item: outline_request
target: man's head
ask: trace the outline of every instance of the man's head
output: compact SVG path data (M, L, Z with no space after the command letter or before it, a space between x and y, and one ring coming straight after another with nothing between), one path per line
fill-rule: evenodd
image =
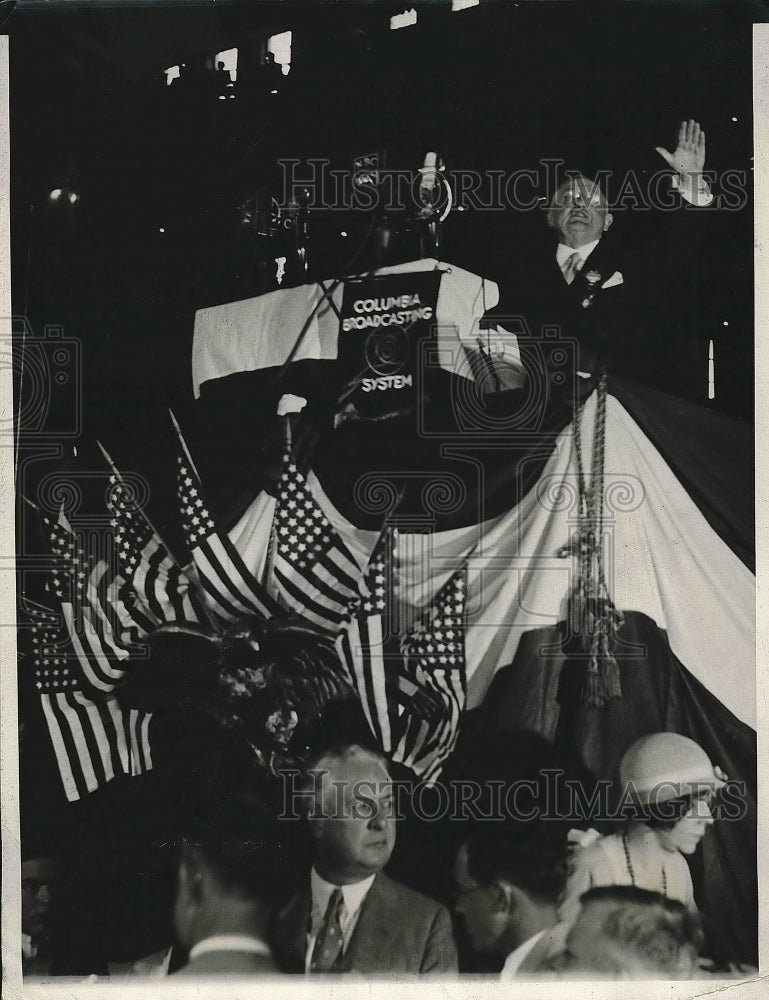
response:
M697 919L679 902L633 886L606 886L592 889L582 896L580 913L567 939L564 959L566 968L589 978L685 978L693 973L702 934Z
M382 870L389 860L394 847L396 834L391 782L385 762L379 755L359 745L348 745L329 750L309 763L308 773L315 791L314 808L309 816L310 829L314 844L315 868L321 876L334 884L340 885L358 882Z
M582 175L574 175L559 186L548 211L548 224L558 232L560 242L570 247L576 248L600 239L612 224L613 216L608 210L608 204L597 183Z
M51 856L25 858L21 865L21 900L22 904L21 921L22 932L33 938L45 937L49 933L51 915L56 893L56 886L60 874L58 862Z
M186 948L215 933L241 933L263 937L273 910L295 867L291 845L274 819L254 797L241 795L209 805L192 820L183 839L174 912L177 937Z
M521 824L511 830L481 830L462 843L458 852L455 866L456 912L462 916L473 947L480 952L506 956L520 944L541 930L556 923L556 907L565 885L567 870L567 844L564 832L538 826L529 828Z

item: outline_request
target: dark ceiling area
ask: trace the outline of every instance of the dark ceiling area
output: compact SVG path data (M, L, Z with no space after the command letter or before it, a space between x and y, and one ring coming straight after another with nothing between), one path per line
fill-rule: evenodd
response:
M82 342L85 421L115 428L136 417L137 401L150 395L190 405L189 357L195 309L257 294L259 260L281 253L280 244L254 240L240 223L240 205L258 191L283 199L284 160L296 159L298 176L311 176L308 159L327 160L332 169L350 170L355 155L383 150L388 167L417 170L427 149L439 150L451 172L535 170L548 157L587 171L609 170L612 184L632 170L642 182L664 166L653 147L674 147L678 121L697 117L708 133L708 164L717 191L724 180L740 193L732 208L714 214L700 258L683 269L691 286L690 335L715 340L722 364L715 406L741 419L752 419L753 352L751 32L766 8L758 3L517 3L489 0L454 14L448 1L415 5L418 23L393 32L388 19L408 5L385 2L327 3L219 3L17 3L3 25L10 38L13 297L15 315L26 314L37 334L52 323ZM471 200L445 223L444 258L498 280L503 278L510 247L542 234L541 212L484 209ZM330 277L363 260L373 213L315 206L309 219L311 276ZM270 93L262 62L268 36L292 31L291 72L277 80L277 94ZM224 100L212 62L215 52L238 47L238 77ZM184 64L184 76L167 86L165 69ZM644 227L642 213L617 225Z

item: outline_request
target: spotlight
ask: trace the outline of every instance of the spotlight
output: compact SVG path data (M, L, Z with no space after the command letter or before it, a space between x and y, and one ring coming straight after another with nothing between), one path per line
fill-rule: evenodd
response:
M396 30L416 24L418 17L416 9L412 8L390 17L390 30Z
M63 192L61 188L54 188L49 194L49 199L52 201L58 201L61 197Z
M266 50L272 54L275 63L281 67L281 71L283 75L288 75L291 67L292 33L290 30L270 36L267 40Z
M71 204L75 204L79 200L79 196L76 192L72 191L67 195L68 200Z

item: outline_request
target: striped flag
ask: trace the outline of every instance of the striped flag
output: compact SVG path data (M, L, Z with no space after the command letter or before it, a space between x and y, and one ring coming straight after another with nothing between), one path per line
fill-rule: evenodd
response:
M466 701L465 624L465 609L467 586L467 572L464 564L450 578L438 594L428 612L425 620L409 632L402 642L403 670L398 679L399 698L397 731L398 741L392 758L403 763L422 776L429 783L437 778L444 762L454 750Z
M358 593L361 571L356 561L323 513L294 462L291 452L287 451L284 456L274 517L275 545L273 572L279 594L290 609L303 616L324 632L335 636L347 615L350 600Z
M393 588L397 551L397 530L386 526L377 541L358 589L358 595L351 600L348 609L349 618L343 625L337 637L337 648L340 658L347 668L352 683L359 697L368 724L382 749L388 754L392 748L392 728L391 713L396 704L397 691L392 685L402 663L398 640L390 626L388 611L395 604L390 598Z
M104 448L99 445L112 470L107 497L107 506L112 519L117 555L123 574L153 625L162 625L171 623L198 624L206 621L206 614L194 586L179 566L138 503L133 488L125 482Z
M351 602L349 619L342 627L337 638L337 649L350 674L372 732L392 761L406 765L430 784L436 780L446 759L455 747L466 699L466 676L464 647L466 583L466 565L459 568L441 589L423 619L400 640L394 633L387 613L393 608L397 532L387 526L380 536L363 577L359 597Z
M136 605L131 589L117 571L115 561L87 555L62 512L56 523L42 516L53 561L49 590L57 599L61 608L70 644L82 671L83 685L93 692L101 695L112 692L122 681L129 658L140 651L136 644L147 635L147 619Z
M67 801L75 801L98 789L119 775L138 775L153 768L148 731L152 713L123 709L113 694L98 698L85 693L78 665L82 664L81 657L72 655L68 638L63 641L59 618L51 611L25 601L25 610L31 622L31 642L36 684Z
M285 615L284 611L249 570L228 536L219 532L206 500L201 482L178 425L173 419L180 446L177 483L183 530L206 602L217 618L228 623L251 615L266 619Z

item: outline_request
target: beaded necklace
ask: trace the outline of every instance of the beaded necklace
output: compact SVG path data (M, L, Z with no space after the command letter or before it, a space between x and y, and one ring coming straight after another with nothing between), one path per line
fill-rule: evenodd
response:
M622 837L622 841L625 857L627 869L631 879L631 883L635 888L636 882L634 870L631 859L627 835L624 831ZM667 899L667 878L665 866L663 864L662 869L662 895Z

